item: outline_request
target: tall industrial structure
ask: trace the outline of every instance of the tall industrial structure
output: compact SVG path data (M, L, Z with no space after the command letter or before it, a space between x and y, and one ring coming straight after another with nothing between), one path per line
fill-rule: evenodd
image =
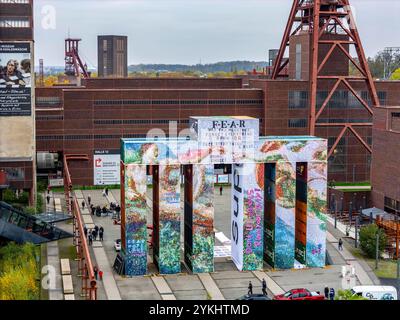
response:
M309 82L309 101L310 107L308 128L311 135L320 135L331 128L341 128L337 132L335 140L329 151L330 158L347 131L351 132L370 154L372 152L371 145L358 133L358 128L371 128L373 110L370 106L378 107L380 103L364 52L360 38L350 6L349 0L295 0L292 7L272 76L273 80L279 78L281 71L288 62L290 66L289 78L299 80L305 80ZM371 117L371 121L366 122L352 121L344 117L339 121L332 121L327 113L326 108L332 97L343 89L348 90L352 97L361 104ZM358 92L352 81L362 82L367 90L365 95ZM357 75L351 75L348 70L351 62L357 70ZM291 47L289 60L283 60L285 52L287 47ZM343 115L352 108L348 103L343 109ZM357 60L352 57L352 48L357 56ZM321 95L321 88L328 93Z
M125 36L107 35L102 36L98 36L98 77L109 77L120 78L127 77L128 73L128 61L127 44L128 38Z
M79 43L82 39L78 39L67 38L65 41L65 75L75 77L82 77L86 79L90 77L90 74L87 69L87 65L84 63L79 54Z

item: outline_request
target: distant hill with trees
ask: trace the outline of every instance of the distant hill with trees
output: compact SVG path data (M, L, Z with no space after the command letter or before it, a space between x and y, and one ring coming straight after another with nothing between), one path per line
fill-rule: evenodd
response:
M130 65L127 71L131 73L144 72L199 72L206 74L210 73L223 72L233 72L233 73L241 71L251 71L255 69L259 70L267 66L269 62L263 61L232 61L228 62L220 62L208 64L185 65L181 64L146 64Z

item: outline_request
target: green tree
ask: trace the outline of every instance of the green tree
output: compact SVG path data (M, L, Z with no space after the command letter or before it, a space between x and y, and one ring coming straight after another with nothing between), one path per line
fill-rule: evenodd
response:
M39 252L38 248L34 245L29 243L22 245L18 245L14 243L10 243L0 249L0 300L34 300L39 298L39 284L37 280L39 273L39 263L37 259Z
M336 294L335 300L369 300L361 296L355 295L354 296L351 290L339 290L337 296Z
M400 68L398 69L392 74L391 79L392 80L400 80Z
M387 241L386 235L382 229L378 228L378 226L374 224L370 224L361 228L359 236L360 246L361 250L370 258L374 258L376 255L376 236L379 232L379 256L385 248Z

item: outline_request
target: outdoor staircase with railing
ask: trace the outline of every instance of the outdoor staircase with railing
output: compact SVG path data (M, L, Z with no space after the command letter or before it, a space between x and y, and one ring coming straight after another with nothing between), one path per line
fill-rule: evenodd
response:
M44 243L72 237L73 235L63 230L56 227L52 224L41 220L32 215L27 214L20 211L5 202L0 202L0 236L7 239L18 243L31 242L35 244L40 244Z

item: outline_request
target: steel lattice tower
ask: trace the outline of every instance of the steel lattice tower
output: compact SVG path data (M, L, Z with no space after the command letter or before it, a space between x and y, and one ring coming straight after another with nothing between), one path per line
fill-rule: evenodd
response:
M90 78L90 76L85 65L79 55L79 50L78 46L81 39L73 39L69 38L65 40L65 73L66 75L79 77L81 74L85 79Z
M355 22L349 0L294 0L288 21L272 75L272 80L282 77L281 72L290 61L284 58L285 51L289 45L289 39L293 36L306 33L310 34L309 73L309 98L310 106L309 135L316 135L316 127L343 127L329 151L329 158L348 129L371 154L371 148L357 131L355 127L372 127L372 123L356 123L352 122L326 123L318 120L333 96L340 86L347 88L368 112L372 116L373 110L367 102L354 88L351 82L355 80L363 81L367 87L372 106L379 107L380 103ZM327 63L333 52L339 50L348 58L349 63L353 64L359 75L332 75L331 71L329 75L322 75L321 71ZM328 96L318 109L317 104L317 90L321 82L327 82L331 83ZM329 45L329 49L321 58L320 47ZM350 49L355 49L358 58L353 58L350 53Z

